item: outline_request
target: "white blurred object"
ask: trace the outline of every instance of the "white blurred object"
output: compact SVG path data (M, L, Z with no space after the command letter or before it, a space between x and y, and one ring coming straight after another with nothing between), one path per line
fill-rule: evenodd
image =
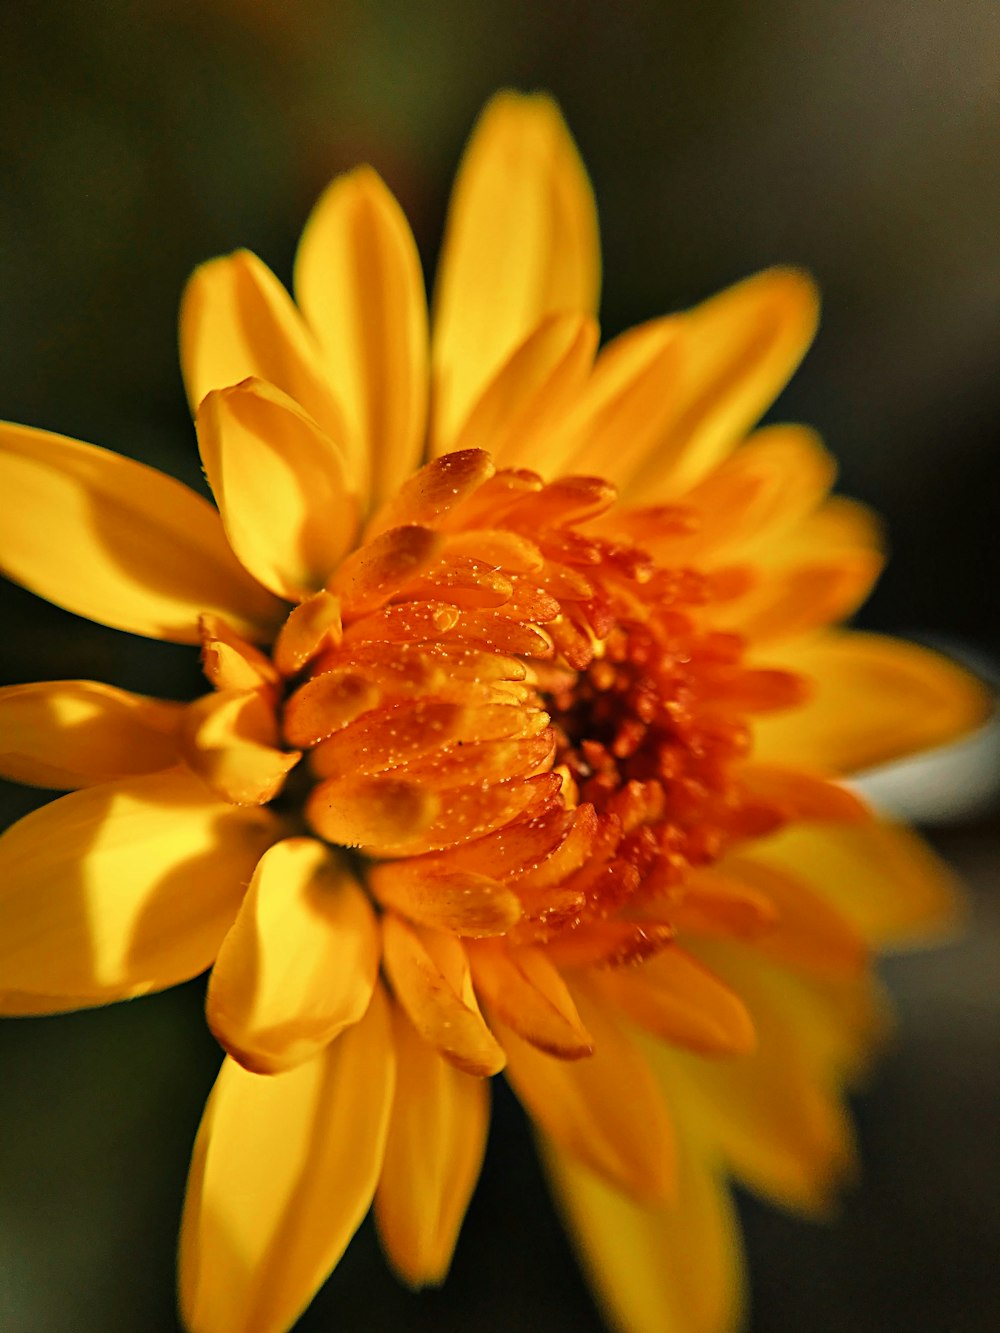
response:
M983 814L994 805L1000 792L1000 717L995 715L989 723L971 735L955 743L869 770L853 779L850 785L881 811L909 822L931 824L957 823Z

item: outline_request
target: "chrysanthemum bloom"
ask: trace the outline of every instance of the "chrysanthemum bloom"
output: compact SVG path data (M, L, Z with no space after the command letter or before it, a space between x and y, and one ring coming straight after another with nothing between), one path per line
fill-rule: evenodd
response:
M196 1142L181 1238L181 1307L194 1333L282 1333L308 1304L372 1204L389 1263L415 1287L443 1279L484 1151L490 1076L504 1071L535 1125L563 1210L610 1317L632 1333L720 1333L737 1321L741 1287L728 1178L795 1209L821 1210L853 1154L841 1099L880 1026L869 952L938 930L952 911L948 876L912 835L875 819L837 778L972 727L983 711L979 689L942 659L903 643L831 628L861 601L881 565L877 527L861 506L827 496L834 468L814 434L796 425L749 431L796 366L816 323L815 291L800 272L767 271L693 310L636 327L597 352L598 243L592 193L560 116L549 100L502 95L487 108L469 147L452 201L429 339L421 267L401 210L371 169L334 181L307 224L295 266L296 305L262 262L245 252L207 263L191 280L180 319L183 369L216 509L175 481L95 447L24 427L2 428L3 570L67 609L134 633L201 645L207 692L186 707L79 680L15 686L0 694L3 773L69 793L17 823L0 841L0 992L7 1013L47 1013L137 996L211 970L206 1013L227 1054Z

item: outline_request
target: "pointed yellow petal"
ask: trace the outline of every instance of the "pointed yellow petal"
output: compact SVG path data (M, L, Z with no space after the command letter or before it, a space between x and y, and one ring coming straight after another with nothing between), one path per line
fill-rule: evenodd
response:
M265 810L238 810L219 803L190 773L172 771L94 787L66 796L26 816L0 837L0 895L4 927L0 942L0 989L66 997L65 1008L75 1008L83 997L94 1004L159 989L185 980L208 967L235 915L257 859L277 835L277 824Z
M349 490L343 457L337 444L290 398L262 380L250 379L230 388L209 393L200 404L197 415L198 440L205 471L217 501L230 545L251 575L277 595L296 602L320 589L354 541L359 511L357 496Z
M922 840L905 828L881 821L839 826L794 826L754 846L754 861L804 881L816 893L827 900L855 931L877 949L903 948L932 939L953 928L961 910L961 892L953 875Z
M178 482L153 469L100 448L32 428L4 424L0 426L0 491L4 498L4 526L0 544L0 571L36 594L89 619L138 634L188 643L198 642L198 615L206 610L223 614L240 632L255 640L268 638L281 617L281 606L245 573L228 547L219 517L208 503Z
M773 864L751 858L738 856L725 859L719 866L721 872L765 897L776 909L777 919L773 927L754 940L756 951L792 969L803 969L824 974L856 976L869 960L869 951L864 938L855 923L812 886L806 874L790 874Z
M814 335L818 314L818 297L812 281L802 272L778 268L765 271L732 287L676 318L680 362L671 420L643 462L626 476L610 473L611 479L623 485L624 499L645 504L676 497L711 471L738 443L774 400L797 366Z
M317 343L283 285L258 257L245 249L203 264L193 272L183 295L180 313L180 358L192 416L207 393L234 385L252 376L267 381L297 402L325 433L348 449L352 444L342 407L326 376ZM362 494L367 473L366 459L352 453L347 459L350 489Z
M663 1040L709 1055L745 1054L754 1048L756 1037L752 1020L739 996L677 945L671 945L637 967L609 969L595 973L592 985L631 1020Z
M397 998L422 1039L430 1044L458 1068L473 1075L486 1076L499 1072L504 1066L503 1052L483 1018L474 993L467 956L461 942L449 934L410 924L390 910L382 916L385 969Z
M489 1083L462 1072L445 1060L420 1037L398 1006L394 1006L394 1035L397 1063L397 1087L385 1158L375 1198L375 1215L382 1244L396 1272L412 1287L441 1284L447 1274L458 1233L479 1174L485 1147L489 1113Z
M756 643L796 637L846 618L866 599L884 564L884 547L880 522L870 509L856 502L839 496L830 498L792 530L736 556L749 559L755 579L745 595L719 607L715 622L719 627L735 629Z
M435 295L434 351L436 452L445 452L477 395L507 357L547 313L557 311L596 313L600 277L597 220L592 190L572 139L555 104L548 97L501 93L488 104L473 132L454 187Z
M177 763L175 734L183 710L181 705L138 695L96 682L79 680L41 682L0 688L0 775L13 781L66 790L162 770Z
M814 431L802 425L773 425L759 430L683 497L683 504L694 509L697 523L690 535L665 537L663 549L672 552L674 561L693 558L710 565L752 554L756 558L781 548L782 539L816 508L834 482L836 464ZM658 550L643 534L645 549Z
M751 761L740 766L733 776L744 791L776 808L785 821L858 822L873 817L870 808L847 786L804 770Z
M814 1214L826 1212L836 1187L854 1167L854 1147L850 1123L841 1099L841 1084L856 1072L861 1054L876 1034L878 1017L868 977L825 979L788 974L755 955L750 948L720 941L702 941L690 948L746 1002L759 1039L753 1053L722 1060L708 1060L664 1045L648 1051L673 1103L690 1106L704 1135L723 1155L729 1168L752 1188L785 1206Z
M599 329L593 316L573 311L547 315L510 354L486 385L471 409L451 449L479 448L488 451L502 467L530 466L545 457L548 472L548 450L553 432L563 428L564 419L587 384L599 338Z
M613 1325L631 1333L726 1333L737 1326L745 1295L739 1227L728 1191L714 1162L699 1149L681 1139L678 1154L677 1202L644 1206L616 1190L569 1155L543 1140L542 1155L555 1193L589 1275Z
M344 1029L359 1020L368 1007L377 976L380 952L379 930L370 901L347 870L322 843L303 837L278 842L261 857L235 922L224 939L210 977L206 1005L208 1021L218 1040L238 1062L254 1072L269 1074L293 1067L316 1055Z
M775 652L781 666L803 674L814 683L814 695L802 707L756 719L754 751L756 758L847 774L951 740L983 723L990 709L986 691L971 675L937 654L907 642L862 633L830 632L799 642L783 644Z
M477 990L491 1010L523 1038L547 1053L567 1060L590 1056L594 1050L592 1038L583 1025L565 982L542 950L528 947L509 950L500 944L490 941L477 944L469 950Z
M679 360L678 321L668 319L651 322L625 332L603 348L595 363L590 378L560 422L550 428L544 456L546 470L600 475L614 482L629 475L660 442L674 416Z
M369 1208L382 1163L393 1095L394 1065L388 1003L378 988L366 1015L320 1055L290 1071L269 1077L252 1074L227 1058L207 1104L195 1146L182 1224L180 1255L180 1301L186 1325L193 1333L282 1333L291 1328L337 1262Z
M409 226L396 200L372 168L363 167L335 180L318 201L303 232L295 264L295 289L301 308L318 338L326 370L343 406L356 442L354 452L367 460L370 471L370 496L376 504L393 493L418 464L424 447L427 405L427 309L420 260Z
M574 996L582 1021L594 1039L595 1054L572 1062L547 1055L496 1022L507 1056L507 1076L523 1105L540 1129L562 1148L618 1188L639 1200L656 1201L671 1197L676 1186L673 1130L670 1114L643 1056L605 1009L577 992Z

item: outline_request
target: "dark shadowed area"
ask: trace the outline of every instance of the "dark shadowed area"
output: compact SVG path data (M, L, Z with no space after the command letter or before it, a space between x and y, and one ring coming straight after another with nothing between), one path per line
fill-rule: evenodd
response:
M1000 656L1000 511L1000 7L992 0L760 0L634 0L630 3L360 0L37 0L0 11L0 416L105 445L204 488L176 364L176 307L184 280L199 260L245 245L288 280L298 229L330 176L365 159L382 173L409 214L430 276L454 166L478 109L496 87L547 88L559 99L595 182L604 236L604 333L697 301L737 278L779 261L811 269L824 291L824 321L815 347L772 415L814 423L842 462L841 486L885 514L893 560L861 623L953 646L988 669ZM994 802L931 835L971 886L970 930L958 944L884 966L900 1015L899 1032L857 1109L864 1174L832 1226L805 1223L744 1200L756 1333L990 1333L1000 1325L1000 1165L997 1154L1000 898L1000 822ZM0 1023L0 1329L18 1333L174 1333L174 1244L189 1150L220 1056L201 1019L202 982L93 1013ZM298 1328L441 1333L598 1333L602 1327L551 1207L522 1113L499 1080L487 1163L445 1288L415 1296L394 1281L367 1225ZM100 628L1 584L0 683L82 676L183 700L201 688L196 653ZM4 783L0 820L5 826L46 796Z

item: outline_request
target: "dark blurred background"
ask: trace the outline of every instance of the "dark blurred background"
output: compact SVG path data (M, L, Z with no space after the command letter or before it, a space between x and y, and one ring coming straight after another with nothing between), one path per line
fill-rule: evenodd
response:
M635 0L631 3L361 0L7 0L0 20L0 416L100 443L201 484L176 364L175 311L183 280L200 259L246 244L288 279L297 233L315 196L333 174L364 159L378 167L405 206L431 273L451 175L474 115L496 87L547 88L559 98L595 181L604 233L606 333L691 302L771 262L797 262L816 273L826 297L821 337L775 413L817 424L842 462L842 488L876 505L887 517L894 557L862 623L949 644L990 668L1000 649L997 611L1000 384L1000 7L995 0ZM744 1200L758 1333L991 1333L1000 1323L998 1165L998 823L995 807L983 802L931 836L968 879L973 896L972 929L958 946L886 965L901 1013L901 1032L858 1110L865 1177L833 1228L792 1221ZM101 1012L0 1025L0 1328L6 1333L173 1333L173 1249L187 1154L219 1057L200 1020L201 987L190 987ZM545 1196L520 1112L498 1087L497 1123L484 1176L444 1292L410 1296L389 1277L366 1228L300 1329L595 1333L601 1328ZM183 698L199 687L194 653L98 628L3 585L2 681L87 676ZM3 823L34 807L40 794L4 786Z

